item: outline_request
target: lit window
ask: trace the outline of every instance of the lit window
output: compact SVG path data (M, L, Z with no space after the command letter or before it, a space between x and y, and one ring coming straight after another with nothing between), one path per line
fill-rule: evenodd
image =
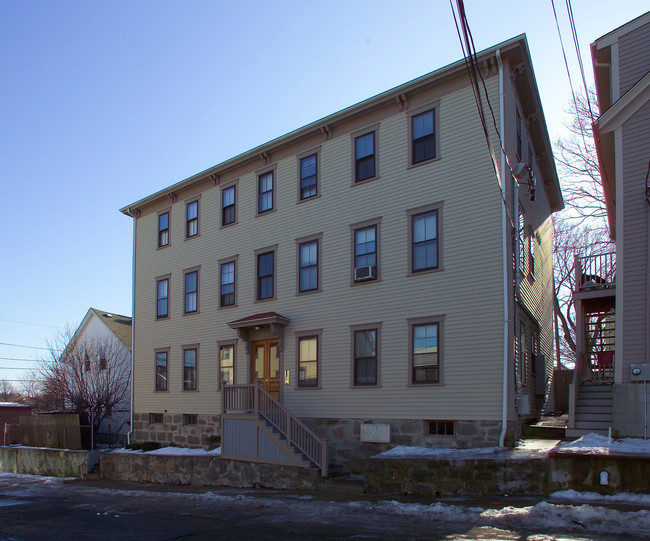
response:
M298 342L299 356L299 374L298 387L314 387L318 386L318 336L306 336L299 338Z
M220 379L221 385L230 385L234 384L234 345L225 345L220 347L219 352L220 374Z

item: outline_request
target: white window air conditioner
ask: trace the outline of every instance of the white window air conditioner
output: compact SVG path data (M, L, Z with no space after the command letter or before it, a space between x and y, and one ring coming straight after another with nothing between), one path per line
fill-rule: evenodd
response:
M354 270L354 281L361 281L372 280L376 278L376 266L373 265L357 267Z

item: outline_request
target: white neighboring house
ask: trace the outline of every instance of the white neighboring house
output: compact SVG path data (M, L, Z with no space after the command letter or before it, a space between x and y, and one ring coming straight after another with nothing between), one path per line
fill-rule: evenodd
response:
M86 355L85 370L89 371L110 369L110 362L122 363L118 370L113 371L116 376L126 380L127 389L118 407L113 407L111 414L106 416L99 427L98 436L100 442L112 435L126 436L130 428L130 378L131 368L132 318L96 309L90 308L75 332L70 343L82 344L84 348L93 350L96 354Z

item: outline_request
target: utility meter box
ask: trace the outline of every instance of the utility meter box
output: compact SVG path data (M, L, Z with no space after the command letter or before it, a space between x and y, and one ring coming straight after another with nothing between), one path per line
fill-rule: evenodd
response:
M630 381L635 382L646 381L650 381L650 364L646 363L641 363L637 364L631 364L630 366L631 372Z

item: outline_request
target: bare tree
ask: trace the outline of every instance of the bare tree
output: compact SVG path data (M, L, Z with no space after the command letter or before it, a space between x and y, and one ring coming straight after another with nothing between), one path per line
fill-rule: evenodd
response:
M13 384L9 381L2 379L0 382L0 402L21 402L23 398L20 392L17 391Z
M592 226L591 222L576 226L572 220L561 216L555 218L554 229L554 250L555 312L559 322L560 330L559 350L560 361L565 365L575 362L576 341L575 341L576 325L573 294L576 288L575 258L603 254L613 251L615 245L609 238L606 228Z
M565 126L568 133L566 137L558 139L555 144L555 159L558 166L566 209L555 217L554 232L554 250L555 312L559 325L559 362L570 364L575 362L575 339L576 325L573 298L575 287L575 257L603 254L615 250L615 244L610 240L606 209L592 127L592 110L585 94L575 94L571 101L567 113L569 120ZM589 92L589 101L594 104L597 100L595 92L592 88Z
M558 139L555 143L555 159L560 173L563 196L569 215L580 224L586 221L591 222L593 227L602 227L607 228L607 217L598 161L592 128L592 116L593 112L585 95L577 93L571 101L570 106L567 110L569 120L565 127L568 133L566 137ZM596 94L592 88L589 92L589 101L596 105Z
M129 399L130 360L128 351L116 337L93 338L76 337L74 331L69 327L48 344L50 350L49 357L41 361L40 369L34 374L38 387L36 405L40 410L57 410L80 414L93 424L93 429L96 434L104 418L129 411Z

